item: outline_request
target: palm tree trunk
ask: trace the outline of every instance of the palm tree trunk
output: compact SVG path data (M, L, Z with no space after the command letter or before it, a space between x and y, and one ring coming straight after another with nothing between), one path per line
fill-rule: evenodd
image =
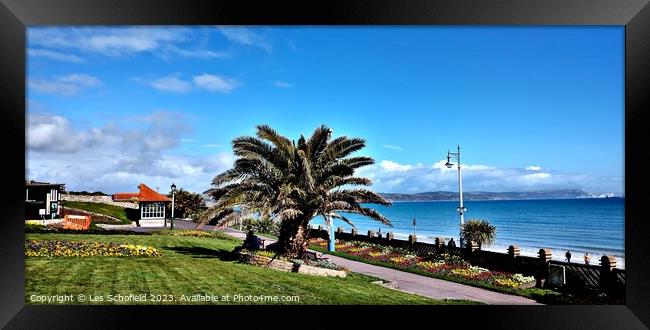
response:
M308 240L309 232L307 226L310 219L297 219L293 221L284 221L281 226L278 241L278 248L280 253L296 258L301 258L306 250L308 245Z

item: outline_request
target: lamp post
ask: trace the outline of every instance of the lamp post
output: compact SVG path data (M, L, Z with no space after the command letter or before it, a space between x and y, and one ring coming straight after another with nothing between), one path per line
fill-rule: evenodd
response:
M462 181L461 170L460 151L460 147L458 144L457 149L457 153L451 153L448 149L447 161L445 165L447 168L451 168L454 164L450 162L450 158L453 156L457 162L458 175L459 193L459 206L457 207L457 211L460 217L460 230L459 237L460 247L463 248L463 239L462 230L464 223L464 214L467 210L463 204Z
M328 216L325 216L328 232L329 239L328 242L328 251L333 252L335 251L335 245L336 241L335 237L334 224L333 218L331 216L327 215ZM327 133L328 134L327 138L328 142L331 138L333 131L330 127Z
M171 188L172 196L172 200L171 219L171 224L170 229L173 230L174 228L174 215L175 203L175 199L176 187L174 183L172 183Z

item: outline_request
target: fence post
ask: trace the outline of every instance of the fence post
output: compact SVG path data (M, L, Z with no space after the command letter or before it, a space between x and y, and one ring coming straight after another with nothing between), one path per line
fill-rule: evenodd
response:
M616 282L615 274L613 273L613 269L616 268L616 258L613 256L602 256L600 262L600 286L603 291L609 292L613 290Z
M335 232L335 238L341 238L341 237L340 233L341 234L343 233L343 229L342 227L338 227Z
M435 240L435 246L437 250L443 249L445 245L445 241L443 237L436 237Z
M469 252L473 252L477 250L478 250L479 247L477 243L473 241L471 241L467 243L466 246Z
M389 241L393 240L394 238L394 234L392 232L388 232L386 235L386 239Z
M539 260L539 264L536 279L537 280L536 287L540 288L545 287L549 277L549 271L550 261L552 257L552 249L540 249L538 253Z
M515 245L510 245L508 248L508 254L512 260L520 255L520 250L519 246Z
M353 228L352 230L351 228L351 236L354 238L357 234L357 230Z
M409 234L408 240L410 244L413 244L417 242L417 236L415 234L411 234L410 236Z

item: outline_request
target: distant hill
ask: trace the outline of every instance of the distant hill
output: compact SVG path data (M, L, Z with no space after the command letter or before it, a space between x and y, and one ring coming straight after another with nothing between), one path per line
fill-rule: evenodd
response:
M464 200L501 200L524 199L553 199L576 198L590 198L599 197L580 189L563 189L559 190L530 191L520 192L483 192L479 191L467 192L463 192L463 196ZM433 201L458 200L458 192L440 191L435 192L425 192L412 194L390 193L380 193L383 197L392 201Z

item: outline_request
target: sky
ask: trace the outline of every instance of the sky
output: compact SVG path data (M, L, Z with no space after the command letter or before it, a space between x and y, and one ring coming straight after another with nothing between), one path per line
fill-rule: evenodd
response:
M66 184L66 190L102 191L108 193L135 191L141 182L167 193L171 184L197 193L207 190L213 177L233 165L231 142L234 137L254 134L256 125L267 124L294 140L323 124L332 128L335 136L363 137L368 145L357 154L374 157L376 163L357 172L373 180L373 191L408 193L457 190L457 170L444 167L448 150L460 145L464 191L515 191L580 188L593 193L624 194L624 27L281 27L250 26L28 27L27 71L26 179Z

